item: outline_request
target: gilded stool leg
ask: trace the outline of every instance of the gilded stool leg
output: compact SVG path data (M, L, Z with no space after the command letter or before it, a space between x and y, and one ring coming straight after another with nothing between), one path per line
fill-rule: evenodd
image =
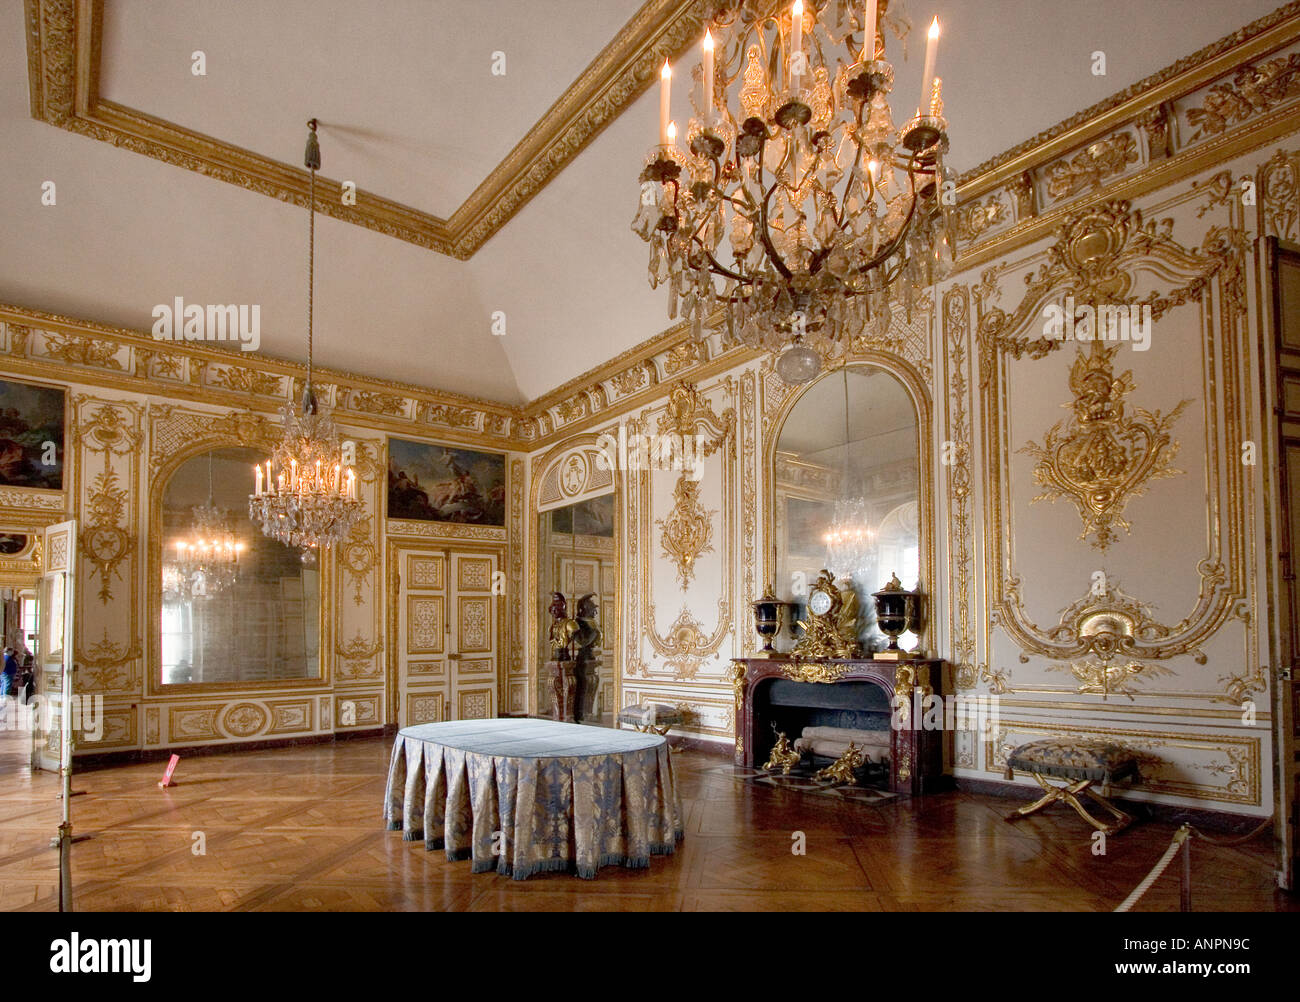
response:
M1065 802L1098 831L1111 835L1121 831L1132 823L1133 817L1120 810L1091 788L1093 780L1087 779L1071 782L1061 787L1053 786L1042 774L1034 773L1034 778L1046 792L1044 796L1030 806L1019 809L1006 816L1006 821L1013 821L1032 814L1057 801ZM1093 816L1079 799L1078 794L1085 794L1095 801L1115 818L1115 823L1108 823Z
M1015 821L1038 812L1051 804L1063 799L1061 791L1044 780L1040 774L1033 773L1034 777L1045 791L1045 795L1030 805L1016 810L1005 816L1006 821Z

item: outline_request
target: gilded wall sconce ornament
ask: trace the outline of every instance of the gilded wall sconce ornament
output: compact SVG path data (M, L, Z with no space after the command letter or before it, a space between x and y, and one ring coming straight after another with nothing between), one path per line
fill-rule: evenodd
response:
M851 659L861 656L861 646L858 640L857 605L856 595L848 588L843 592L837 587L830 571L823 569L809 593L808 618L797 622L804 634L793 648L792 657L796 659Z
M802 755L793 748L785 732L778 732L777 740L769 757L762 767L765 770L774 770L779 768L784 775L789 775L792 767L801 761Z
M1182 473L1169 466L1180 445L1170 437L1171 428L1190 401L1182 401L1166 415L1137 407L1128 416L1124 399L1136 386L1130 369L1115 376L1112 362L1121 345L1107 346L1095 340L1088 349L1081 349L1070 371L1069 386L1073 394L1070 416L1054 425L1047 433L1041 446L1031 441L1020 450L1035 457L1034 479L1044 490L1031 501L1069 500L1076 506L1084 526L1079 538L1093 537L1092 546L1104 550L1116 540L1120 529L1129 532L1131 528L1123 513L1128 501L1144 494L1150 482Z
M814 779L836 785L852 785L856 783L854 771L862 766L865 761L865 753L851 741L848 747L832 764L817 771L814 775Z

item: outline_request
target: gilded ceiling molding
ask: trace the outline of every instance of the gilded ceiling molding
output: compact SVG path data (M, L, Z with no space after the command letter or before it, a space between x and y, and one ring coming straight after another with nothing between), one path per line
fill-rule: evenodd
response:
M0 305L0 352L10 373L63 382L70 381L134 393L277 414L281 406L300 395L306 366L257 353L240 353L208 347L201 343L156 341L148 334L7 305ZM406 437L429 438L499 449L521 444L517 430L523 410L511 405L316 367L316 388L321 399L336 408L336 417L345 425L355 420L364 426ZM393 402L402 400L401 414Z
M664 58L676 59L699 40L707 4L699 0L649 0L447 220L358 188L354 205L343 204L341 183L318 176L318 212L463 260L470 257L656 80ZM25 0L31 114L36 119L285 202L305 207L309 195L306 171L99 97L100 54L104 0Z

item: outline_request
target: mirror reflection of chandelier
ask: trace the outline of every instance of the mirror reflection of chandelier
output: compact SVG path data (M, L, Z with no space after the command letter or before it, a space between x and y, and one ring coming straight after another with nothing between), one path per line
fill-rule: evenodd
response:
M208 505L193 507L193 523L189 537L175 540L173 553L167 557L163 569L163 598L168 601L182 601L212 596L233 585L238 575L240 556L246 546L237 541L229 526L228 511L214 507L210 496Z
M287 404L282 410L285 434L267 463L253 467L256 478L255 493L249 496L249 517L262 528L265 535L289 546L301 549L304 563L314 563L317 549L342 541L364 515L364 503L357 498L355 476L342 450L335 425L326 408L318 403L312 384L313 346L315 177L322 163L316 134L317 119L308 122L309 133L304 162L310 173L309 204L309 232L308 349L307 376L300 405Z
M704 321L716 308L726 307L726 340L781 354L776 369L788 383L806 382L820 372L822 357L841 358L852 339L871 325L881 334L888 328L894 300L910 309L920 289L947 273L952 264L953 221L939 182L949 179L942 161L948 145L938 78L934 76L939 22L931 23L916 114L901 128L895 127L889 103L895 72L885 57L882 24L905 38L907 22L888 13L888 0L750 0L718 4L703 41L701 85L690 94L696 114L689 122L685 151L676 146L676 124L669 121L671 68L666 62L661 77L660 145L652 149L641 175L641 205L631 227L650 244L649 279L652 288L668 284L670 319L684 312L698 340L705 337Z
M834 502L830 526L824 538L827 547L826 566L838 576L848 576L863 582L870 581L869 573L876 554L876 532L871 523L872 505L863 495L850 493L850 457L852 441L850 426L850 411L848 369L846 365L842 370L844 391L844 449L840 479L840 495Z

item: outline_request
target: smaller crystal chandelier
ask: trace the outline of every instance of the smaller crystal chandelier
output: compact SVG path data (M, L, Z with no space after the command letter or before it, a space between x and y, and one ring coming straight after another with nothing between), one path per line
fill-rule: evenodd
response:
M287 403L281 412L284 423L284 437L272 453L272 459L254 467L256 479L255 493L249 496L249 515L268 537L303 551L303 563L314 563L317 550L343 540L364 515L364 503L357 498L355 472L345 464L336 427L326 408L318 403L312 384L313 345L315 176L321 165L316 118L308 122L309 132L304 161L310 172L309 205L309 237L308 346L307 377L299 407Z
M851 446L848 374L846 366L843 371L844 387L844 418L845 448L840 481L840 495L833 504L831 524L824 538L827 548L826 557L827 567L838 575L865 579L876 554L876 532L870 521L872 506L864 496L849 494L849 455Z
M176 540L174 553L166 562L163 569L163 594L166 601L183 601L214 596L233 585L238 575L240 557L245 547L243 543L237 541L229 526L229 512L213 506L211 494L211 466L208 504L192 508L193 522L190 537Z
M929 26L922 88L913 117L896 127L889 102L894 80L893 66L885 59L884 23L905 36L907 23L879 0L718 0L702 43L701 86L691 94L696 114L688 123L685 151L677 146L677 128L669 119L671 68L666 62L661 75L660 136L641 173L640 207L631 228L650 245L649 283L668 286L670 319L685 314L698 341L708 336L704 321L719 307L726 311L724 341L779 354L775 369L789 383L804 383L819 373L823 359L842 359L856 336L887 333L895 302L909 314L921 291L952 268L953 214L944 159L948 142L936 62L938 19Z

